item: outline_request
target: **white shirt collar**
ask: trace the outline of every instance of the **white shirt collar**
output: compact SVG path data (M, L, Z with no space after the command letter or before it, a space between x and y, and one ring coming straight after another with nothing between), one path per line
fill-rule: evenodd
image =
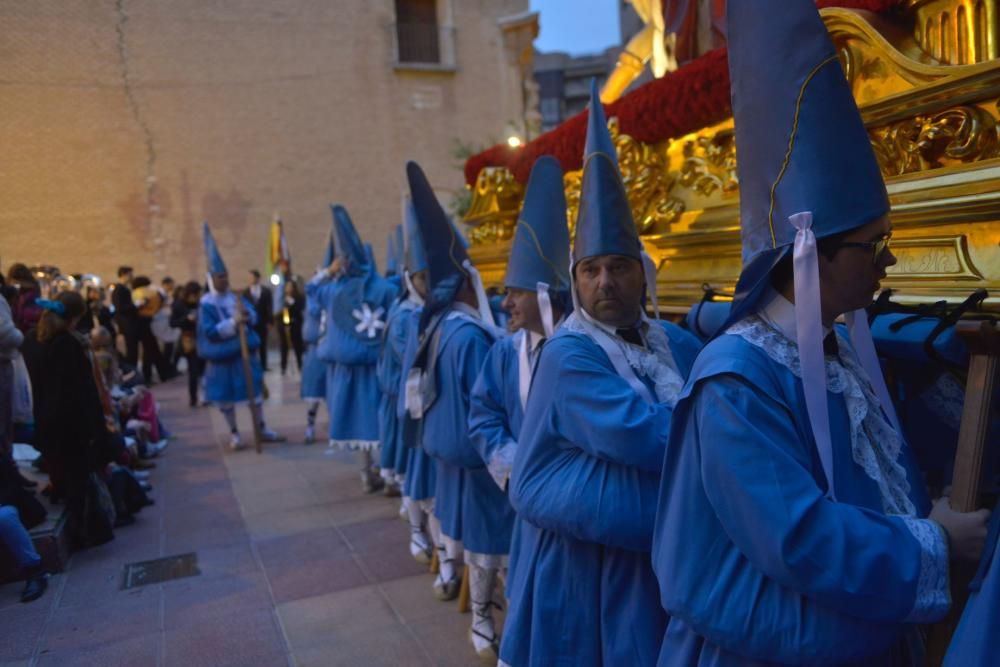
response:
M782 334L788 340L797 344L797 330L795 305L774 289L769 287L762 301L767 304L757 312L761 317ZM831 327L823 327L824 338L832 331Z
M478 309L460 301L454 301L451 306L453 310L463 313L477 320L481 320L481 317Z

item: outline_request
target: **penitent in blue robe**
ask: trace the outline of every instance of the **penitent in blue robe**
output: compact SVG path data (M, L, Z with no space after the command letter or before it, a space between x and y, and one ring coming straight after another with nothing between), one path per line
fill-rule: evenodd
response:
M507 483L503 478L504 472L509 476L509 468L512 464L524 415L520 393L519 345L526 332L522 330L513 335L497 341L490 350L483 365L470 397L469 430L470 439L489 469L498 485ZM507 597L517 586L515 579L519 547L524 542L523 533L533 533L538 530L515 515L511 536L510 555L506 580Z
M413 433L415 440L407 441L402 425L405 414L405 383L418 349L418 325L422 308L416 308L398 313L399 324L404 333L405 344L400 367L400 384L398 392L397 417L399 425L400 449L405 458L406 475L404 481L403 496L418 501L427 501L435 498L436 476L435 462L419 443L419 430Z
M442 533L453 540L462 542L466 550L477 554L508 555L514 514L503 491L494 482L482 458L470 442L468 426L470 395L494 338L478 321L460 311L451 311L440 323L441 330L437 351L436 377L437 398L423 416L422 447L435 459L437 470L434 513L441 523Z
M500 657L508 665L649 665L655 662L667 618L655 594L656 584L650 561L656 494L673 409L665 403L648 403L620 376L604 351L588 336L560 328L541 351L517 447L509 497L520 518L536 529L520 536ZM694 337L674 325L660 322L667 336L678 373L685 378L700 346ZM651 388L650 378L638 377Z
M797 349L773 329L754 316L735 326L756 320L753 328L733 329L709 343L699 356L677 408L663 469L652 554L663 605L670 617L658 665L738 667L774 664L916 665L921 660L913 623L938 619L948 607L947 558L939 526L924 518L930 506L906 444L882 430L870 449L853 444L845 393L828 392L836 502L825 496L826 480L812 439L801 381L786 365L791 345L797 369ZM915 516L887 515L879 485L855 460L851 450L879 452L868 461L872 470L878 456L896 483L892 502L913 507ZM838 363L827 357L828 376L837 378ZM845 339L840 338L840 360L852 354ZM851 412L858 421L858 401Z
M303 360L303 367L300 388L300 398L307 400L320 400L325 398L326 392L326 363L319 359L318 352L318 346L325 333L325 323L322 307L317 299L312 299L307 296L306 300L305 315L302 328L302 335L306 348Z
M207 400L217 403L233 403L248 402L248 397L238 331L233 319L236 311L236 295L229 291L223 294L207 293L200 300L197 327L197 345L199 357L207 361L205 372L205 388ZM244 308L249 318L249 324L246 329L248 347L251 352L259 347L260 341L253 329L256 318L255 310L248 300L241 297ZM259 397L261 393L262 372L257 354L249 354L254 396Z
M379 430L381 446L380 465L383 474L391 473L400 478L406 472L405 459L403 455L399 420L396 414L401 376L401 366L406 344L407 330L407 317L405 313L414 309L417 305L408 299L395 303L390 309L382 341L382 346L376 368L376 375L381 393L379 407Z
M314 299L322 306L326 316L326 334L318 346L318 357L327 364L326 402L330 419L329 434L331 444L356 449L374 449L379 443L378 405L379 391L375 370L378 357L381 332L387 312L396 296L395 286L367 268L363 274L343 276L331 281L321 274L307 284L307 298Z

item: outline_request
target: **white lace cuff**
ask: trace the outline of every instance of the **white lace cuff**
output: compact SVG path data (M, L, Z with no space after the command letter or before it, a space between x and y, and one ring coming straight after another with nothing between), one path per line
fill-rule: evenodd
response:
M920 546L921 552L920 570L914 607L904 621L912 623L926 623L940 620L947 611L951 603L949 583L949 559L947 539L942 528L935 521L902 516L902 519Z
M512 440L502 446L496 449L487 464L487 468L492 478L502 490L506 490L511 473L514 456L516 449L516 442Z
M230 338L236 335L236 324L233 317L220 321L216 327L216 331L219 336L225 338Z

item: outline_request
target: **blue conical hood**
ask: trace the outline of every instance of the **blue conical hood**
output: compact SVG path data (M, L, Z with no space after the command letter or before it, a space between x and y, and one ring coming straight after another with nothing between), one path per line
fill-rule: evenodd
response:
M377 268L377 264L373 248L370 243L365 242L363 245L365 251L366 261L368 268L374 273L378 273Z
M588 122L584 154L584 164L591 155L598 153L602 153L608 156L617 168L618 166L617 154L614 144L607 127L607 121L599 95L596 79L591 79L591 94L588 115Z
M602 255L624 255L641 261L642 248L619 171L615 149L607 128L603 110L597 91L596 82L592 82L592 86L579 208L572 259L574 263L590 257Z
M337 251L341 255L346 257L350 261L349 273L358 273L367 270L368 256L361 240L346 209L340 205L333 205L331 208L333 216Z
M321 268L325 268L330 266L336 256L335 231L332 223L326 246L322 262Z
M412 202L420 235L424 242L424 249L426 253L429 293L429 302L425 310L424 323L436 311L451 305L468 274L462 264L469 259L463 240L449 220L420 167L411 160L406 167Z
M405 265L408 272L412 275L427 270L427 260L417 221L415 210L411 199L407 198L405 205L404 233L405 247Z
M207 270L210 275L224 273L228 273L216 243L207 222L203 222L203 239L204 247L207 263Z
M566 205L563 182L563 174L558 161L553 156L542 156L534 164L528 181L523 204L516 227L504 282L505 286L535 291L539 282L544 282L554 291L569 291L569 254L570 242L566 216Z
M741 226L744 269L738 285L734 316L749 310L764 291L770 270L790 249L797 231L788 221L789 216L803 211L812 211L812 229L818 239L859 227L888 213L889 205L884 183L854 99L825 26L813 0L730 0L727 9L730 72L737 147Z

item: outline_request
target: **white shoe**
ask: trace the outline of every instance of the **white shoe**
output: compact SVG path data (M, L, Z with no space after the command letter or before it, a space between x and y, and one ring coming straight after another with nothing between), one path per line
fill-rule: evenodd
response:
M233 433L230 438L229 445L230 449L234 451L245 449L246 445L242 441L238 433Z
M486 664L495 665L499 657L499 638L496 631L492 611L494 607L500 608L492 599L497 579L497 570L470 566L469 577L469 589L473 618L470 630L470 639L477 654L481 661Z
M431 561L431 549L427 539L422 532L416 531L411 533L410 552L415 561L422 564L429 564Z
M304 440L304 444L312 444L315 440L315 431L313 426L307 426L305 433Z
M490 665L496 665L499 658L499 638L495 631L492 616L481 617L474 613L474 618L469 635L474 649L483 664Z
M261 430L260 435L263 442L283 442L286 440L284 436L282 436L269 428L265 428Z
M168 441L165 437L159 441L154 443L149 443L146 447L150 448L158 454L163 452L167 447Z
M132 470L132 474L136 479L141 481L148 480L150 476L149 471L145 470Z

